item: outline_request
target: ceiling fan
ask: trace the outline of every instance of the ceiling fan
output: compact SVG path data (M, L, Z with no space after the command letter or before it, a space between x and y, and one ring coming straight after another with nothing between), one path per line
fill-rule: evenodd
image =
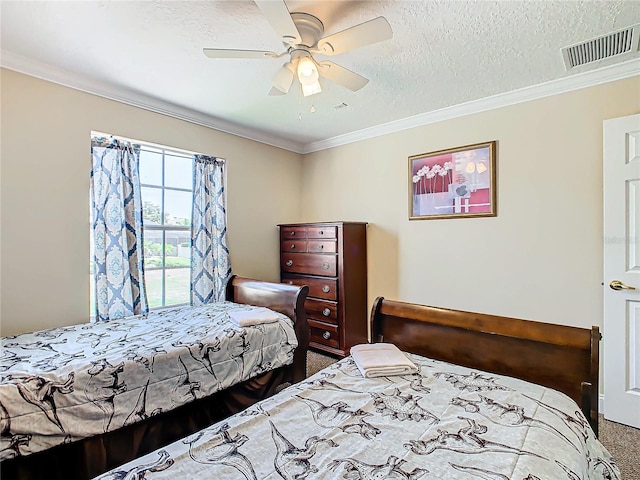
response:
M289 13L284 0L254 0L275 31L281 36L285 51L280 53L270 51L204 48L203 52L207 57L217 58L270 59L288 55L289 59L276 73L273 78L273 86L268 95L283 95L289 92L296 74L301 85L304 97L322 92L318 77L322 77L339 84L353 91L359 90L368 83L368 79L330 61L317 61L313 55L317 54L331 56L393 38L393 32L387 20L383 17L378 17L323 38L324 26L318 18L307 13L299 12Z

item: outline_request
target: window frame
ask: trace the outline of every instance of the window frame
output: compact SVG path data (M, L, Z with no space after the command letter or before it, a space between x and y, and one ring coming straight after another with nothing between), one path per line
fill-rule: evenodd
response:
M141 178L140 184L141 190L146 189L153 189L161 191L161 196L160 217L161 223L158 225L150 225L143 220L143 243L146 231L162 232L162 266L156 267L151 267L147 265L143 253L143 266L145 273L145 284L147 272L154 271L162 271L162 280L161 305L152 307L149 301L149 293L147 287L147 302L149 306L149 310L156 310L188 305L190 304L190 299L186 303L166 304L166 295L167 285L166 278L167 270L180 270L189 269L190 271L191 266L185 267L167 267L166 262L166 237L167 231L181 231L188 232L191 238L191 218L188 226L167 224L165 222L165 194L167 190L178 192L187 192L193 194L193 183L190 189L179 187L170 187L166 186L166 165L165 160L168 152L172 157L181 157L190 161L191 176L193 181L193 154L170 148L165 146L152 144L145 142L136 142L140 147L140 152L145 151L151 153L156 153L161 154L162 158L161 176L162 186L158 185L143 183ZM143 196L142 201L143 207L145 201ZM189 258L191 263L191 254Z

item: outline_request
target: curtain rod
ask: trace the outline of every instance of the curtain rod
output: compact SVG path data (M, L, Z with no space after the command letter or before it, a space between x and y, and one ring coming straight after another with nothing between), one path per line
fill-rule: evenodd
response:
M199 152L192 151L170 146L158 144L151 142L133 139L126 137L106 133L92 130L91 133L92 137L95 136L100 136L119 140L126 141L137 144L146 145L156 148L160 148L165 150L169 150L186 155L192 156L193 155L200 155L209 156L214 158L218 161L224 163L226 162L226 159L212 155L207 154Z

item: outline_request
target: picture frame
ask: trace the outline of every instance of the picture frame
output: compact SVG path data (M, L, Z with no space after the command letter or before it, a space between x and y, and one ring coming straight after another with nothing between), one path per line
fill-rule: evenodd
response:
M411 156L409 158L408 178L409 182L409 220L481 217L492 217L497 215L496 186L496 141L485 142Z

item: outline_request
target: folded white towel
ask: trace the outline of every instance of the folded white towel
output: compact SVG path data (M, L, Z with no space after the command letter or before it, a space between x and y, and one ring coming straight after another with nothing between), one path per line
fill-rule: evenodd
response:
M251 309L229 311L229 317L232 322L241 327L274 322L280 318L277 313L265 307L258 307Z
M387 343L377 343L373 344L364 344L356 345L351 348L351 354L358 368L364 377L369 378L412 374L418 372L417 366L406 357L402 351L398 349L395 345Z

